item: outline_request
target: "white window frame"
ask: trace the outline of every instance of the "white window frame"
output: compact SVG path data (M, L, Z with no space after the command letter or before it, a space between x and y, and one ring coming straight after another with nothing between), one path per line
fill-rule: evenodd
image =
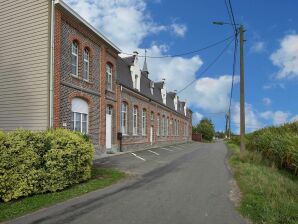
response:
M71 59L71 74L78 77L78 48L79 50L77 42L73 41L72 44L72 57L75 57L76 57L76 64L74 64L76 65L72 64L72 58ZM76 66L76 74L73 74L72 72L72 68L73 66Z
M86 48L84 49L83 58L84 63L83 66L83 79L87 81L89 80L89 74L90 70L89 72L90 66L90 54L88 49ZM86 67L87 65L87 69Z
M111 64L107 63L106 66L106 86L107 90L113 91L111 90L113 90L112 85L113 76L112 78L113 73L113 69Z
M123 135L128 135L128 118L127 114L128 110L128 104L126 102L122 102L121 107L121 131Z
M88 126L89 120L89 111L88 104L85 100L78 98L74 98L72 101L72 110L71 108L72 114L72 118L71 122L72 130L76 130L77 129L76 124L77 121L80 121L80 129L76 131L79 131L84 134L88 134L88 130L89 124ZM85 126L85 132L83 131L84 123L86 123ZM84 115L86 116L86 120L84 121L83 122Z
M142 112L142 136L146 136L147 134L147 113L146 109L143 109Z
M138 108L139 107L135 106L133 108L133 135L138 135Z
M166 136L169 136L169 118L167 118L166 121Z

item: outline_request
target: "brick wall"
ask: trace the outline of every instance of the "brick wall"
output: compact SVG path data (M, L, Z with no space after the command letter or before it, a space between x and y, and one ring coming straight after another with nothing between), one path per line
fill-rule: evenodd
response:
M160 146L172 144L189 141L191 140L191 132L188 132L188 136L184 136L184 130L182 124L185 124L186 129L190 123L190 118L177 113L165 107L129 90L122 86L122 91L119 90L120 94L119 104L118 109L119 118L120 116L121 103L124 101L128 104L128 135L124 136L122 142L123 150L130 150L146 148L154 146ZM162 116L169 119L169 136L156 136L157 126L157 118L158 114L160 117L160 125ZM133 134L133 109L135 105L138 109L138 134L136 135ZM147 115L147 133L144 137L142 134L142 109L146 109ZM170 122L176 120L180 122L179 132L179 136L173 136L173 123ZM153 143L151 146L150 139L150 127L153 126ZM154 120L151 120L151 111L154 115ZM118 129L120 132L120 124Z

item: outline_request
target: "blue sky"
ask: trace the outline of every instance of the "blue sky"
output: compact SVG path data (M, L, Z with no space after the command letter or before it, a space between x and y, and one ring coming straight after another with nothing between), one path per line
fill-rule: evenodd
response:
M297 89L298 79L298 2L293 0L274 0L270 1L260 0L238 1L232 0L236 22L244 25L246 29L245 37L246 41L245 46L246 116L247 132L269 125L278 125L298 118ZM206 1L198 0L179 1L167 0L100 0L65 0L87 20L116 44L125 52L130 53L137 49L141 55L148 49L148 55L155 56L171 55L193 50L200 48L223 39L233 34L230 26L220 26L212 25L212 21L229 21L227 11L223 0L210 0ZM223 130L225 122L224 115L227 110L229 92L231 84L232 64L232 45L206 74L200 76L201 71L217 56L227 43L224 43L213 48L191 55L175 58L154 59L148 58L148 65L151 79L158 81L165 77L168 90L179 90L196 77L196 82L179 95L181 99L186 99L194 114L194 122L206 116L213 120L217 130ZM232 125L233 131L238 132L239 114L239 63L237 63L236 76L232 109Z

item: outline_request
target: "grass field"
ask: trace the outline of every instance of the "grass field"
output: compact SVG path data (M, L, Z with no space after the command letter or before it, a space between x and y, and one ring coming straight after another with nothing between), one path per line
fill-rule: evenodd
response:
M234 173L234 176L239 186L242 193L241 203L238 209L242 215L257 224L298 224L298 177L286 171L280 170L275 167L272 162L265 160L256 152L246 152L240 155L239 148L237 145L227 143L227 145L231 151L231 155L229 159L229 163Z
M125 174L117 170L107 169L95 167L92 171L92 177L89 181L79 184L73 186L69 188L62 191L58 192L36 195L5 203L0 201L0 221L4 221L10 219L12 219L48 206L52 205L83 194L99 189L106 187L124 178Z

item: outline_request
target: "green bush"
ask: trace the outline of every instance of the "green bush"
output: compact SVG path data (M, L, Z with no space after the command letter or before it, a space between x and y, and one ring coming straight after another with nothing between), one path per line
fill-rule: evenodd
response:
M214 136L215 136L215 131L213 122L209 119L207 118L203 118L200 122L195 128L194 130L198 132L196 133L201 133L203 139L208 141L212 141Z
M23 130L18 130L6 134L0 131L0 198L4 201L8 201L21 197L39 193L52 192L63 189L72 185L89 179L91 175L91 168L94 149L90 141L86 140L84 136L78 133L63 129L58 129L54 130L49 130L45 132L34 132Z
M257 131L247 136L247 140L246 144L248 150L253 151L257 151L261 153L263 157L268 159L276 164L280 168L284 168L291 171L296 175L298 174L298 123L293 123L291 124L285 124L284 126L276 127L265 128Z

